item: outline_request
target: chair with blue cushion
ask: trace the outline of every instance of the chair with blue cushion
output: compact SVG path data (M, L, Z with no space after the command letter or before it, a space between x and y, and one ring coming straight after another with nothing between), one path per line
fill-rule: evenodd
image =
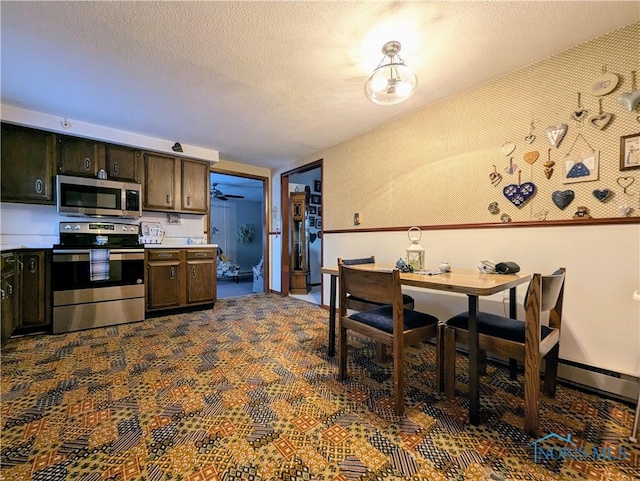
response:
M542 358L546 359L545 372L544 393L549 396L555 396L559 350L565 275L565 268L560 268L551 275L534 274L530 283L524 300L525 314L524 322L519 320L479 311L477 319L477 330L479 338L479 348L524 363L524 423L525 431L535 438L540 436L539 417L540 367ZM452 399L455 392L455 342L468 344L468 311L451 318L445 323L444 336L444 359L448 361L441 363L445 368L445 395ZM549 312L549 326L541 324L542 312Z
M347 298L347 309L358 311L363 311L379 307L384 304L372 302L350 295ZM371 257L348 259L338 258L338 265L342 264L347 265L354 265L375 264L375 256L369 256ZM378 361L383 362L386 360L386 347L382 344L378 343L377 345L376 356ZM403 294L403 304L405 309L414 309L415 303L414 298L406 294Z
M347 266L343 263L339 263L340 285L339 352L339 379L344 380L347 375L347 330L351 330L372 339L377 343L392 347L393 355L394 403L396 415L404 414L404 393L405 389L404 368L404 348L435 338L439 344L438 318L430 315L404 308L400 279L400 274L397 269L386 271ZM377 305L375 308L347 315L348 296L352 296ZM439 349L437 349L437 363L440 359Z

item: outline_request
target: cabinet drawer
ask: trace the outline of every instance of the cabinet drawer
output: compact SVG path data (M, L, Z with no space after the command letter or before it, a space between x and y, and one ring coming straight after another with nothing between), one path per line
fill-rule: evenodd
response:
M148 251L147 256L148 254L148 260L153 261L174 260L178 260L180 257L180 250L153 249Z
M207 250L187 250L186 255L187 260L195 259L211 259L215 258L215 249L209 249Z

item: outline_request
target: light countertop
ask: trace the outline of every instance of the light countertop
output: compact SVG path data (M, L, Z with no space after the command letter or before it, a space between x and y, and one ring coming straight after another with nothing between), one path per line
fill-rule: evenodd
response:
M168 243L170 244L144 244L145 249L188 249L209 248L216 248L219 246L216 244L174 244Z
M0 244L0 251L6 251L24 249L50 249L54 246L51 244Z

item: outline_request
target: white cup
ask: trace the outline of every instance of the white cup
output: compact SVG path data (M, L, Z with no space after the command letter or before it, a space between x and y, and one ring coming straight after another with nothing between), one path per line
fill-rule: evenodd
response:
M442 262L441 264L440 262L439 269L443 272L449 272L451 269L451 267L449 263L447 262Z

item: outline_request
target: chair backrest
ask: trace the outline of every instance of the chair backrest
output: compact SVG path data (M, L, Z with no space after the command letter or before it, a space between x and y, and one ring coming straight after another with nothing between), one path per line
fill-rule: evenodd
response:
M375 256L369 256L371 257L362 258L348 259L338 258L338 265L342 264L347 265L354 265L371 264L375 264Z
M385 304L398 305L399 309L403 310L402 299L402 295L399 272L397 269L388 271L363 269L350 267L343 263L339 264L340 278L341 306L346 299L346 295L349 294L364 300Z
M539 308L540 312L545 312L550 311L549 318L549 326L553 328L560 328L561 323L564 288L564 284L566 272L566 268L560 268L552 274L543 276L539 274L534 274L525 298L525 308L526 310L530 297L534 290L541 290L541 293L537 294L532 301L539 303ZM539 287L535 289L537 282Z

